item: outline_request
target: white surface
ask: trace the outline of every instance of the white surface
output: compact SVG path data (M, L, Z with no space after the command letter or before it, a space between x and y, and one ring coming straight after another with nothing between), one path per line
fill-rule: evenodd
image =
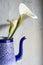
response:
M32 0L32 1L29 1L29 0L23 0L19 2L19 0L0 0L0 18L2 17L3 19L0 19L0 24L3 24L6 23L6 20L7 18L12 18L13 17L13 18L17 18L19 14L18 6L20 2L24 2L38 16L38 20L34 20L30 18L27 20L25 22L16 32L14 36L14 48L15 48L15 54L17 54L19 49L19 42L22 36L26 36L27 39L24 41L24 44L23 44L23 56L21 60L17 62L17 65L42 65L42 38L41 38L41 28L42 28L41 25L42 24L42 3L41 3L41 0ZM3 27L3 28L0 28L0 36L7 36L8 35L8 29L9 29L9 26ZM10 2L10 5L7 2ZM1 2L3 2L2 4ZM7 4L7 6L5 6ZM3 4L3 7L2 7ZM7 6L9 6L7 7ZM11 12L9 13L9 12ZM26 1L26 2L25 2ZM29 2L28 1L29 1ZM5 3L6 2L6 3ZM11 8L10 7L11 7ZM10 8L10 9L9 8Z

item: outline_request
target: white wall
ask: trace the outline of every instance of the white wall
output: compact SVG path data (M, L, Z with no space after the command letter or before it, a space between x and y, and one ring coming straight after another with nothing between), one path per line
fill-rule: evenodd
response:
M0 24L3 24L7 22L6 20L7 18L11 18L12 19L12 18L15 18L18 17L19 13L18 7L20 2L24 2L38 16L38 20L33 20L30 18L26 20L25 23L16 32L14 36L14 47L15 47L15 54L17 54L19 49L19 41L20 41L21 37L26 36L27 39L24 41L24 44L23 44L23 56L21 60L17 62L17 65L42 65L42 35L41 35L42 32L41 32L42 31L42 26L41 25L42 25L42 1L41 0L30 0L30 1L29 0L22 0L22 1L19 0L12 0L10 1L10 0L7 0L5 1L5 0L3 0L3 4L0 4L3 5L2 9L1 9L1 6L0 9L1 9L0 11L0 17L3 17L0 19L1 21L0 21ZM10 27L6 26L6 28L4 26L3 29L0 27L0 36L7 36L8 35L8 29ZM6 3L6 4L4 4L6 2L8 1L8 4ZM0 3L1 3L1 0L0 0ZM7 5L7 7L4 6ZM1 10L3 10L1 11ZM2 12L4 12L2 13ZM11 7L11 8L10 7Z

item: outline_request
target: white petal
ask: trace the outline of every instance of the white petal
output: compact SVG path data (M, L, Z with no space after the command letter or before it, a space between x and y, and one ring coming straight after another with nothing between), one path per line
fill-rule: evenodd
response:
M25 4L21 3L19 6L19 11L20 15L24 14L29 15L27 16L34 18L32 19L37 19L38 17L33 13L32 12Z

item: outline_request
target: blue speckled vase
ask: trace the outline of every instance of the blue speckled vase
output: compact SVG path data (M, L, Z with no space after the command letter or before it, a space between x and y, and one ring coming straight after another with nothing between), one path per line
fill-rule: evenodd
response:
M13 39L7 40L2 40L4 39L0 40L0 65L16 65L15 62L14 50L13 43Z
M23 46L23 41L27 38L23 37L22 37L20 41L19 50L18 56L17 54L15 57L14 53L14 49L13 42L14 44L13 39L7 40L8 39L4 40L6 39L0 39L0 65L16 65L16 61L20 59L21 59L23 51L22 44Z

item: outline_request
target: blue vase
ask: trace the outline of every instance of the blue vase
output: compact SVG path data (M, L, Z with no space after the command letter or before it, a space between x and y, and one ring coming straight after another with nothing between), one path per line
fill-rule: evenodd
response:
M26 39L25 36L21 38L19 48L20 46L18 55L14 55L14 49L13 42L14 44L13 39L14 38L10 39L5 39L7 40L3 39L0 39L0 65L16 65L16 61L17 61L22 58L23 51L22 44L23 46L23 41Z

